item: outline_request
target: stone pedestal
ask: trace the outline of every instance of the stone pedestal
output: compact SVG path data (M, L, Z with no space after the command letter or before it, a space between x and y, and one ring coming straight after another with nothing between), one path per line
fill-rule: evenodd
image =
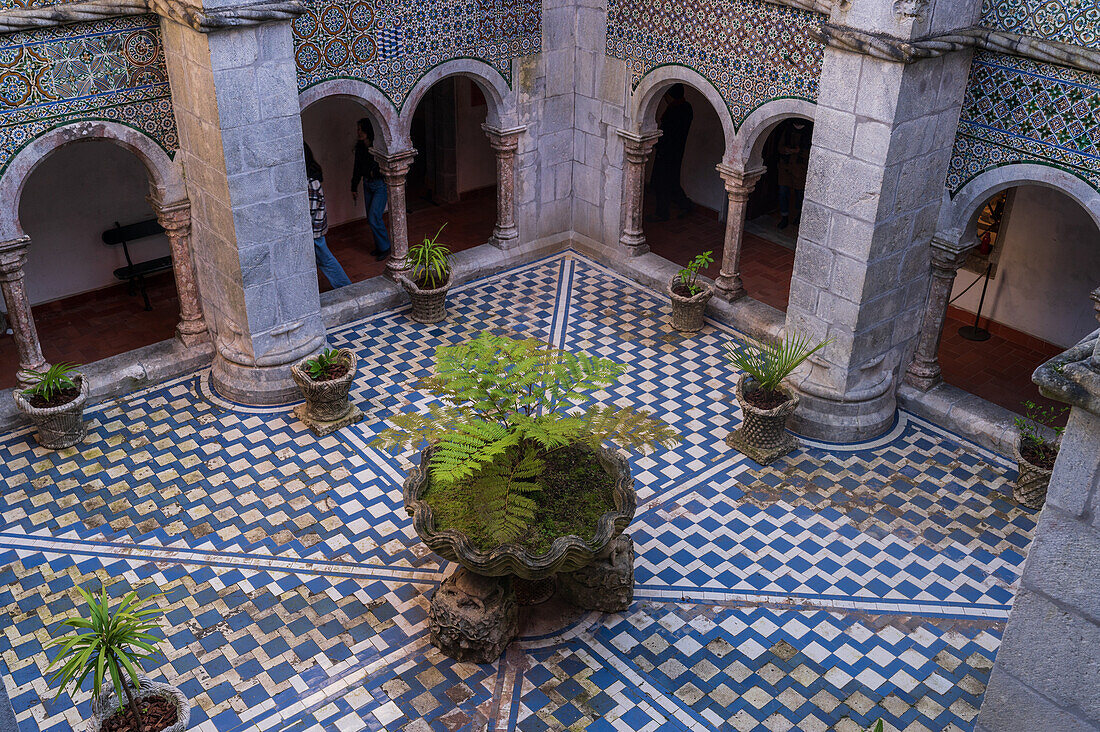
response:
M633 601L634 591L634 546L630 536L623 534L613 540L593 563L572 573L559 574L557 578L559 594L569 603L584 609L611 613L625 611Z
M497 170L497 219L492 238L492 243L502 249L509 249L519 244L519 235L515 212L516 153L518 149L520 135L525 131L525 127L501 129L486 125L482 126L489 138L491 146L496 156Z
M28 387L38 380L31 374L50 368L43 356L26 290L24 269L30 238L25 236L11 241L0 243L0 287L5 303L9 327L12 329L19 359L17 379L21 386Z
M644 181L647 161L661 133L659 132L640 135L624 130L617 130L618 135L623 138L625 147L624 169L623 216L623 226L620 242L627 250L630 256L639 256L648 252L643 226Z
M715 280L716 294L724 300L732 302L744 297L746 293L740 274L740 260L748 200L756 184L765 171L763 167L746 172L723 163L718 165L717 168L724 182L728 197L728 205L724 245L720 275Z
M517 605L511 577L483 577L460 567L440 584L430 601L429 626L431 642L447 656L460 662L489 663L499 658L518 633Z
M191 251L191 211L189 201L164 203L150 196L148 200L156 213L157 219L169 240L178 301L180 310L180 321L176 328L177 337L183 345L190 347L208 341L209 336L203 315Z
M416 150L410 149L386 155L372 149L387 185L391 232L391 254L386 263L386 275L396 281L400 275L409 273L410 268L408 257L409 247L406 196L406 182L408 173L415 159Z
M958 247L934 238L931 245L932 253L932 276L927 304L915 353L906 373L905 381L923 391L927 391L943 381L938 356L948 305L958 270L965 261L972 247Z
M226 24L181 23L162 18L162 34L192 214L192 248L202 304L215 346L212 380L215 390L232 400L254 404L278 404L298 398L288 366L323 348L324 342L305 175L303 145L289 13L262 3L241 6L207 0L195 13L219 15Z

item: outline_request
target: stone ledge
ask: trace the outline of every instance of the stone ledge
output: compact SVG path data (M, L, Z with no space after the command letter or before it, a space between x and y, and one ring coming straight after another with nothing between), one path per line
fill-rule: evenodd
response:
M972 440L984 447L1006 456L1011 456L1018 436L1014 421L1017 415L1009 410L994 404L957 387L942 382L925 393L903 382L897 392L897 400L900 407L935 424Z

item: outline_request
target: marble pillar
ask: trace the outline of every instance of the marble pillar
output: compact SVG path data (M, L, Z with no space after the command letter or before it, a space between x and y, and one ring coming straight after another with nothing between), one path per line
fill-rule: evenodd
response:
M648 133L638 134L621 129L616 132L623 138L625 147L623 204L624 218L620 242L627 250L630 256L639 256L648 252L643 226L644 182L647 161L661 133L657 131Z
M12 330L19 359L17 379L21 386L29 386L37 381L32 372L42 371L50 367L44 359L25 286L24 269L30 237L23 237L0 244L0 287L5 303L9 325Z
M413 148L386 155L373 149L372 152L379 164L381 172L387 184L391 232L391 252L386 264L386 276L396 280L400 274L407 273L410 267L408 260L409 245L406 200L406 179L417 153Z
M176 336L183 345L189 347L208 341L209 337L202 309L191 250L191 213L190 202L185 200L166 205L150 196L149 201L169 241L180 312L180 320L176 328Z
M516 153L518 149L520 135L525 131L525 127L502 129L483 124L482 128L486 133L496 157L497 169L497 220L492 237L491 242L500 249L509 249L519 244L519 235L515 212Z
M932 244L931 281L927 303L915 351L904 378L905 382L923 391L927 391L942 382L942 378L938 355L948 305L958 270L966 260L973 246L954 245L933 237Z
M727 301L732 302L744 297L746 293L740 274L740 260L748 200L756 184L766 170L762 168L746 171L721 162L717 168L724 182L728 197L728 208L720 275L715 280L717 295Z

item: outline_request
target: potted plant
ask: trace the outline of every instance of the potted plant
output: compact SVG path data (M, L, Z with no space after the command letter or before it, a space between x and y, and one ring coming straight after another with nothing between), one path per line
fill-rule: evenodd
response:
M699 282L699 273L713 262L712 251L706 251L694 258L686 268L680 270L669 282L667 291L672 301L672 312L671 325L675 330L692 334L702 329L704 325L704 314L707 303L713 295L713 288L707 283Z
M591 395L614 384L625 369L612 361L557 349L536 339L514 339L484 333L469 342L437 348L435 374L418 385L439 399L425 414L403 413L390 418L394 426L380 433L371 445L396 452L421 446L420 465L410 471L404 486L404 501L419 537L437 554L462 566L433 595L429 620L433 643L454 658L487 662L497 658L516 633L512 577L534 582L555 576L568 587L573 573L583 572L571 597L590 604L589 609L626 608L633 595L632 543L621 534L634 515L637 500L627 460L607 445L644 450L675 444L681 438L666 423L633 408L593 403ZM594 572L608 581L592 583ZM602 598L598 584L609 592Z
M44 448L61 449L73 446L83 440L86 434L86 427L83 420L83 411L88 395L87 379L75 370L79 365L68 363L58 363L43 371L30 373L38 380L30 388L12 391L18 410L29 416L37 428L37 439Z
M741 372L734 392L743 412L743 424L725 439L728 445L763 465L769 464L797 447L797 441L786 430L786 420L796 409L799 400L796 392L783 384L783 380L808 358L831 342L824 341L812 346L805 336L788 333L783 340L759 346L726 342L727 360Z
M400 275L399 281L409 295L412 306L410 317L417 322L428 324L440 322L446 318L446 295L452 283L453 275L449 248L437 242L446 222L431 239L425 238L422 243L410 246L409 261L411 265L410 276Z
M294 408L294 415L304 423L318 436L323 436L343 427L361 421L363 412L349 401L348 395L356 373L357 357L350 349L335 350L330 348L315 356L291 366L292 376L302 393L306 403Z
M68 687L74 694L90 674L93 679L92 732L182 732L189 726L190 704L180 690L167 684L153 682L143 675L142 662L156 655L154 644L160 640L150 632L157 627L158 608L141 608L152 598L140 599L135 591L127 592L112 615L105 587L98 598L78 586L88 608L88 618L77 617L64 620L60 626L73 628L74 632L48 640L46 648L61 646L46 670L61 664L49 681L60 680L59 696Z
M1039 509L1043 507L1060 444L1060 438L1065 428L1056 425L1058 419L1067 412L1068 408L1041 406L1029 400L1024 402L1025 416L1015 418L1015 424L1019 432L1019 438L1015 445L1015 455L1018 467L1018 475L1013 491L1014 500L1032 509ZM1051 440L1042 433L1047 429L1056 436Z

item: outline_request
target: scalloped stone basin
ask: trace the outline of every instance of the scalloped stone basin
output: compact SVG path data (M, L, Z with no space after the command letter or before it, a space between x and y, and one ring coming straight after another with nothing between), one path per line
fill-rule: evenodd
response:
M597 450L597 457L608 473L616 477L613 493L615 509L601 516L594 540L590 543L575 534L556 538L549 551L535 556L516 544L506 544L487 552L479 550L464 533L452 529L438 530L432 509L423 498L427 485L426 478L430 447L421 452L420 466L410 470L404 484L404 502L418 536L434 552L445 559L456 562L471 572L486 577L514 576L527 580L539 580L561 573L574 572L591 564L630 523L636 511L637 497L629 465L624 457L605 448Z

